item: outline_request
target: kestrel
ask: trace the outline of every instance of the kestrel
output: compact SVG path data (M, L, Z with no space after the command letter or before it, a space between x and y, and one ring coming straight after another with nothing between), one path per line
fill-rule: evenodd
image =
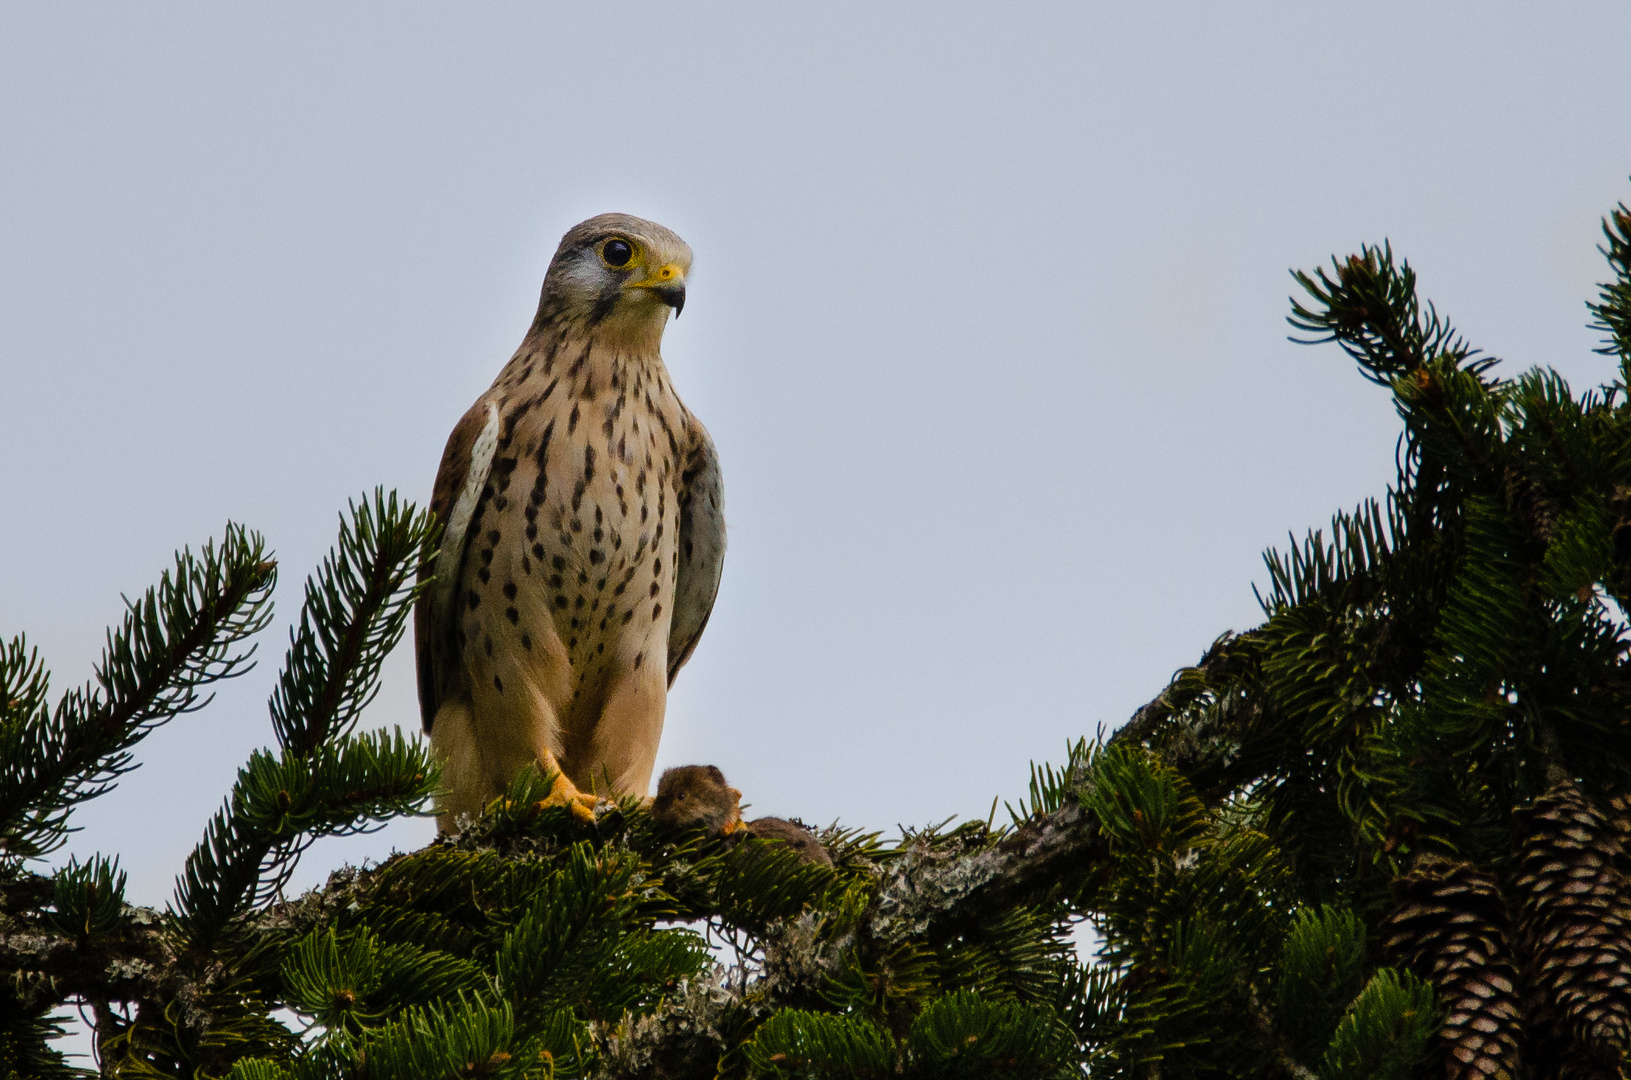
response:
M439 823L450 830L459 814L476 814L530 763L558 777L549 799L587 815L596 795L647 793L664 718L667 689L696 646L715 602L725 546L721 477L711 437L676 395L659 349L668 314L682 310L692 253L682 238L660 225L618 213L586 220L566 233L546 273L538 313L517 352L457 424L445 447L430 506L445 531L429 583L414 612L422 721L445 771Z

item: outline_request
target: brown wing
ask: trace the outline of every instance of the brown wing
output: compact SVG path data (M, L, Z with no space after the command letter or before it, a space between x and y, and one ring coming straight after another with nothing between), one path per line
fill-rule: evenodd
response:
M722 480L716 452L708 433L697 425L700 437L681 477L679 500L680 512L676 585L668 649L668 681L671 686L676 675L693 653L712 611L720 583L726 540L723 506Z
M415 607L415 637L418 686L423 728L428 734L441 703L459 683L460 659L456 643L457 620L456 595L468 544L468 527L475 508L487 483L497 445L500 425L497 407L484 398L477 401L455 427L448 440L434 485L430 510L443 529L437 556L433 564L420 572L423 589Z

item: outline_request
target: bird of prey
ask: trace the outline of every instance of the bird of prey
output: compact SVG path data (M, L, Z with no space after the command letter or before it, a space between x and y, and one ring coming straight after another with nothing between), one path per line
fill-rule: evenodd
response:
M687 243L665 227L632 216L605 213L567 231L547 271L537 314L519 349L451 432L435 482L430 508L444 528L439 552L414 614L418 683L423 723L445 772L439 824L450 831L461 813L475 815L529 764L557 777L547 802L590 817L596 795L646 795L662 728L668 687L697 646L718 592L725 544L721 478L713 441L676 395L659 349L669 312L681 313L692 255Z

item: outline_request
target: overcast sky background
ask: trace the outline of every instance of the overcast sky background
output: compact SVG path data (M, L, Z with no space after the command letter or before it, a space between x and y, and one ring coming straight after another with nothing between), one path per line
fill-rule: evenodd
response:
M1424 293L1511 372L1550 363L1581 389L1612 376L1583 304L1605 272L1595 248L1601 215L1631 192L1631 5L1605 4L1167 5L457 5L4 5L0 17L0 637L27 631L64 688L87 679L108 626L184 544L199 546L231 519L262 530L281 559L278 624L262 637L259 668L140 746L141 769L80 813L71 852L121 853L136 902L159 903L250 750L273 741L265 706L307 574L332 543L345 501L380 484L425 501L447 432L520 342L560 233L592 213L626 210L674 227L697 252L688 305L663 345L678 390L715 437L725 473L731 551L708 634L673 690L659 765L717 763L759 812L883 828L973 815L1024 794L1028 762L1062 759L1066 741L1121 722L1222 631L1254 625L1262 551L1385 489L1398 430L1386 393L1364 382L1338 350L1287 343L1288 272L1386 238L1419 269ZM424 819L310 851L296 881L316 883L334 866L426 843L434 826ZM369 722L418 730L410 645L394 653Z

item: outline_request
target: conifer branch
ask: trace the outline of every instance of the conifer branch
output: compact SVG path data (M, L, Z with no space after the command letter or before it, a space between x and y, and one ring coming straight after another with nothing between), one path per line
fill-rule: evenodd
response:
M188 860L177 890L175 924L192 944L211 949L229 925L256 904L278 894L292 872L298 855L317 838L376 830L389 818L418 813L435 790L437 771L423 743L408 743L399 730L354 736L339 746L322 746L308 758L257 751L241 771L225 806L212 819L202 842Z
M1074 799L1053 812L1029 820L991 846L964 855L908 846L905 855L890 862L882 883L867 912L863 933L885 947L919 936L935 941L946 939L1001 912L1039 903L1046 897L1067 895L1080 889L1107 853L1107 846L1094 821Z
M0 727L0 857L39 856L63 842L71 808L110 790L117 778L135 767L132 750L151 730L175 716L204 707L203 687L247 671L254 649L238 647L269 622L275 571L259 535L230 524L220 545L207 544L196 558L185 549L176 555L174 568L128 608L120 628L111 630L92 685L66 693L53 711L44 704L49 682L36 654L19 635L0 652L0 684L5 712Z
M1406 260L1396 265L1390 244L1364 246L1358 254L1333 260L1331 273L1318 267L1313 274L1293 270L1293 277L1316 304L1309 308L1293 297L1290 325L1313 336L1291 339L1303 345L1335 341L1359 364L1366 377L1385 385L1422 369L1430 360L1443 357L1476 373L1493 364L1493 359L1473 360L1477 355L1428 302L1424 310L1416 291L1416 273Z
M282 753L257 752L242 770L222 810L217 812L178 880L174 922L189 943L212 949L235 919L282 889L301 851L318 837L376 828L391 817L419 812L434 790L436 771L424 744L406 742L400 734L354 737L350 734L361 712L377 693L381 663L402 634L416 591L415 576L432 554L430 516L378 489L371 500L351 504L349 520L343 518L338 543L306 585L305 603L269 708Z
M1081 1076L1335 1078L1522 1075L1532 1065L1619 1074L1631 1043L1631 950L1631 651L1622 604L1631 591L1631 419L1615 388L1577 395L1553 372L1500 380L1416 292L1415 274L1383 244L1306 276L1293 325L1340 346L1393 395L1405 425L1398 481L1380 498L1269 556L1261 626L1225 635L1112 737L1074 744L1063 767L1033 767L1028 797L1001 827L982 819L907 832L897 844L840 827L686 832L632 798L601 807L592 823L543 802L551 778L527 772L467 830L286 901L279 894L300 851L320 836L362 830L422 807L436 779L426 751L399 735L354 733L430 552L425 519L379 494L350 512L337 547L312 579L271 708L277 747L253 754L187 865L170 912L131 908L114 861L74 862L47 878L0 859L0 1064L46 1078L70 1075L50 1046L53 1007L76 996L92 1009L110 1072L238 1080L713 1077L723 1080L846 1075L1062 1080ZM147 706L117 663L156 679L139 643L119 652L111 641L105 690L68 698L112 716L110 754L30 790L28 810L59 826L75 791L93 791L128 766L128 732L195 703L184 688ZM43 666L20 638L0 652L0 774L32 775L28 748L53 722ZM1605 226L1616 277L1631 270L1631 219L1622 205ZM1624 337L1622 279L1591 307L1614 341ZM143 615L122 632L167 657L177 636ZM1085 919L1100 936L1093 963L1075 957L1068 934ZM713 964L699 924L737 950L733 966ZM299 1037L271 1017L281 1007L315 1025Z
M1618 354L1622 359L1622 384L1628 382L1626 372L1631 369L1631 210L1622 202L1602 222L1605 244L1599 248L1614 274L1614 280L1599 285L1599 299L1587 306L1595 317L1592 327L1605 333L1608 337L1598 352L1609 355Z
M399 505L396 493L376 489L372 502L351 503L349 518L342 517L340 538L317 572L306 581L303 610L268 708L280 745L300 756L309 755L324 743L348 733L377 692L379 667L391 646L400 638L415 596L414 577L425 555L431 523L428 515L416 514L411 504Z

